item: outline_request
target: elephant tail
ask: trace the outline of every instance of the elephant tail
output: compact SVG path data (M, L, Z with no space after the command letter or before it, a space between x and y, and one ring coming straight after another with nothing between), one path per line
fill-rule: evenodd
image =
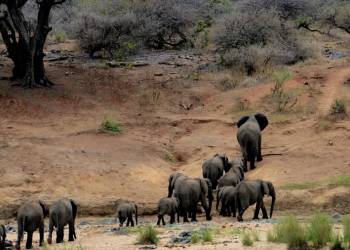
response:
M135 203L135 217L136 225L138 225L138 207Z
M73 223L73 236L76 240L77 239L75 229L75 221L77 214L77 207L76 203L72 200L70 202L72 207Z

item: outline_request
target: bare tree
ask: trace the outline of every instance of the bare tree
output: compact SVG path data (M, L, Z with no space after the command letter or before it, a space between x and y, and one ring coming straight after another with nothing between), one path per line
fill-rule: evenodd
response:
M52 29L49 25L49 20L50 12L53 6L64 3L66 0L35 0L38 7L37 20L35 25L30 25L25 18L22 11L22 8L29 0L0 0L0 4L4 9L1 14L0 21L0 31L7 49L9 58L13 61L14 64L12 80L17 80L19 85L25 87L32 88L36 86L50 86L54 84L46 77L43 59L45 55L43 51L46 39L48 34Z

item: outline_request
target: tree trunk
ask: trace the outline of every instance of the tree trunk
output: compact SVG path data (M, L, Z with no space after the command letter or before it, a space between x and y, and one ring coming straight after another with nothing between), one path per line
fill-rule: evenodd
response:
M49 26L49 17L51 9L54 5L63 3L66 0L37 0L39 7L37 24L34 32L28 26L20 8L27 2L27 0L15 1L4 1L0 0L0 4L6 4L8 13L5 13L3 17L0 17L0 31L8 51L9 57L14 62L13 75L12 79L18 81L18 85L25 87L32 88L38 86L50 86L54 84L46 78L44 63L43 59L45 55L43 51L47 36L51 29Z

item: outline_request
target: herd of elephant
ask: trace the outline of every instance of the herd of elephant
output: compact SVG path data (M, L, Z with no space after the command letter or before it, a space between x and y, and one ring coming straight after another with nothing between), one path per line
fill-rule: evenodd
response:
M237 221L242 221L244 212L249 206L256 204L254 215L253 219L259 219L259 213L261 209L264 218L268 218L268 214L264 205L263 197L267 195L272 197L270 212L270 217L272 217L276 196L275 188L271 182L260 180L245 180L244 173L248 171L248 161L251 169L255 169L255 161L262 161L261 146L261 132L268 126L268 120L265 115L259 113L249 116L243 116L237 123L238 130L237 139L241 148L242 156L230 162L226 154L215 154L210 160L205 160L202 166L203 178L192 178L177 172L170 175L168 186L168 196L158 200L158 218L157 225L165 225L164 216L170 215L170 223L174 223L177 216L177 223L183 217L183 222L196 221L197 207L200 202L205 211L206 220L211 220L212 203L216 191L216 210L218 210L221 202L220 215L236 217L236 212L238 211ZM77 213L77 205L72 199L59 199L48 209L43 201L39 200L25 202L17 211L18 234L15 248L20 250L20 244L23 238L23 232L27 232L26 249L31 249L33 233L39 229L40 237L39 244L42 245L44 238L44 218L49 215L49 235L47 241L51 245L53 231L56 227L56 244L64 241L64 227L69 224L69 241L76 239L75 226L75 221ZM117 215L121 228L126 220L126 226L135 226L133 216L137 224L137 205L132 202L123 202L117 206ZM0 250L5 249L6 229L0 225Z

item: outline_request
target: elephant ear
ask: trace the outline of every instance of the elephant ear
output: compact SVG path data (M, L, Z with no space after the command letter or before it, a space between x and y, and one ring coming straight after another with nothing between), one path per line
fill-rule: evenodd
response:
M257 121L259 125L261 131L262 131L267 127L269 122L268 121L267 117L263 114L261 113L257 113L256 115L255 113L255 118Z
M243 118L242 116L238 122L237 121L237 126L238 128L242 126L249 118L249 116L243 116Z
M77 213L77 205L75 201L71 199L70 201L72 208L73 217L75 220Z
M269 195L269 187L268 182L262 181L261 180L261 185L262 191L264 195Z
M44 217L48 216L49 212L49 211L46 207L45 203L41 200L38 201L38 202L41 207L42 208Z

